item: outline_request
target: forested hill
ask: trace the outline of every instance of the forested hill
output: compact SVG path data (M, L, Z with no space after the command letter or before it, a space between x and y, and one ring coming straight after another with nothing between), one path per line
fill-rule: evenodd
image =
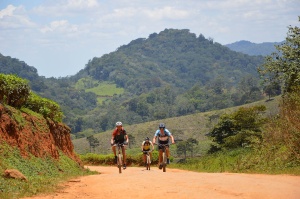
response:
M102 81L111 81L116 82L118 86L123 87L138 94L166 84L185 89L189 89L197 83L204 85L216 78L222 76L226 79L231 77L231 83L237 84L244 76L249 75L257 76L256 68L262 61L262 57L255 57L241 54L230 50L220 44L216 43L212 40L205 39L203 35L197 36L187 30L166 29L158 34L153 32L147 39L140 38L120 47L114 52L99 58L95 58L88 63L86 68L78 73L77 77L91 76L95 79Z
M225 45L226 46L232 50L246 54L251 55L263 55L261 56L272 55L270 54L276 51L276 50L275 46L278 45L282 44L284 42L268 42L258 43L254 43L247 41L243 40L241 41L240 41Z
M258 75L256 68L263 63L264 58L260 56L251 56L233 51L210 39L206 39L202 34L198 36L188 30L166 29L158 33L153 33L147 38L140 38L120 47L115 51L100 57L95 57L87 63L86 67L73 76L58 79L54 78L36 78L43 83L35 85L33 90L42 96L54 100L60 104L65 115L64 123L68 124L76 136L85 136L92 133L97 133L112 128L118 119L127 124L132 124L179 116L240 105L262 99L262 89L259 84ZM0 60L1 67L11 68L17 64L10 62L3 63L3 56ZM14 72L24 78L20 70Z

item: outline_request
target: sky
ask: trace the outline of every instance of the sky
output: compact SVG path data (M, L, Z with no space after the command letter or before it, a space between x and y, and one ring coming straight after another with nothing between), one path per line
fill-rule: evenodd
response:
M166 29L188 29L198 37L201 33L206 38L210 38L223 45L245 40L255 43L272 42L279 42L285 40L288 30L288 26L299 26L298 16L300 15L300 0L147 0L25 0L0 0L0 54L16 58L37 69L40 76L61 78L74 75L86 66L89 60L117 50L119 46L126 45L137 38L148 38L150 34L160 32Z

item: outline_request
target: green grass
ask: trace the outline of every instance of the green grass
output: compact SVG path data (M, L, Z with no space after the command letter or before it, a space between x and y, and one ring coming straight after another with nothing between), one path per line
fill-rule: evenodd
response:
M141 144L145 137L153 138L154 133L158 127L159 122L164 122L169 130L171 131L175 139L187 140L189 138L193 138L199 141L199 144L196 148L195 155L202 155L207 152L210 142L209 138L204 135L208 133L217 122L219 116L225 113L230 113L236 110L240 107L235 107L219 110L201 113L178 117L164 119L159 121L155 121L147 122L139 124L129 125L124 124L124 127L128 133L132 135L134 138L135 143L131 144L131 148L139 148ZM95 149L94 153L103 154L111 154L110 143L112 129L104 132L99 132L93 136L100 141L100 145ZM265 100L249 104L243 106L253 106L262 104L267 107L266 115L272 115L278 112L278 102L279 96L270 101ZM81 154L90 153L88 141L84 138L81 138L72 140L76 153Z
M256 150L250 149L241 148L235 150L219 152L214 154L208 155L198 158L190 158L183 162L170 165L174 168L177 168L186 170L190 170L200 172L222 172L245 173L249 173L272 174L281 174L300 175L300 168L299 164L295 163L287 162L284 158L277 154L275 159L275 156L267 160L263 153L258 153ZM264 153L269 153L265 149Z
M4 178L1 174L0 179L0 199L10 199L31 196L40 193L48 193L58 188L60 182L62 182L74 177L79 176L87 175L92 173L91 171L84 169L80 166L74 161L69 158L62 153L60 153L60 159L56 160L49 157L43 158L39 158L32 156L25 158L21 156L18 149L10 146L3 141L0 146L0 173L4 173L5 169L17 169L27 177L28 182L16 179Z
M99 84L98 86L84 90L87 92L92 92L96 94L98 96L112 96L116 94L121 94L125 91L124 90L123 88L118 88L117 89L116 84L104 83Z

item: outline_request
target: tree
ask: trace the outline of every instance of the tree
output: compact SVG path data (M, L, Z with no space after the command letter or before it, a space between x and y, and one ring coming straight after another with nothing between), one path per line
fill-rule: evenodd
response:
M186 145L187 147L187 143L186 141L182 141L176 144L178 146L176 147L177 149L176 151L178 155L180 155L184 154L184 159L186 159L187 155L187 149Z
M191 157L193 157L194 150L194 146L197 145L198 145L198 141L197 140L193 138L189 138L187 141L187 147L188 151L192 152L191 153Z
M129 147L130 149L132 145L133 146L136 142L135 137L133 135L129 134L128 135L129 142L128 145L129 143Z
M257 139L261 139L261 126L265 123L265 119L262 114L266 110L266 106L255 106L251 107L241 107L235 112L231 114L226 114L222 115L219 122L208 135L213 138L213 142L217 144L222 147L228 148L236 148L241 147L248 146ZM214 151L213 149L210 151ZM212 146L216 147L215 145Z
M189 138L185 141L180 141L177 145L177 154L180 155L184 154L184 158L185 160L187 156L187 152L190 151L191 153L191 157L193 157L194 147L194 145L198 145L198 141L196 139L192 138Z
M265 86L264 91L267 95L268 95L269 99L270 100L272 96L279 95L281 92L281 88L279 84L277 82L276 84L275 83Z
M92 135L90 137L89 135L86 139L88 140L90 148L90 152L92 152L92 148L95 153L95 148L99 146L100 145L99 140Z
M266 57L265 63L258 69L259 73L263 76L266 83L274 82L276 83L278 81L282 83L283 87L283 94L287 92L287 93L297 91L300 85L300 28L296 26L294 27L289 26L287 35L286 40L283 44L276 46L277 52L272 53L271 55ZM299 20L300 22L300 16L298 16Z

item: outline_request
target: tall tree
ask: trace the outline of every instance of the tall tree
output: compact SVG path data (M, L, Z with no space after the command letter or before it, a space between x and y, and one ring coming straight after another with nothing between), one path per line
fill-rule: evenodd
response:
M266 57L266 61L258 71L265 78L265 82L275 82L280 81L283 85L283 92L286 93L293 92L298 90L300 85L300 31L299 27L295 26L296 27L289 26L287 35L286 40L283 44L276 46L277 52L272 53L271 55ZM299 20L300 23L300 16L298 16Z

